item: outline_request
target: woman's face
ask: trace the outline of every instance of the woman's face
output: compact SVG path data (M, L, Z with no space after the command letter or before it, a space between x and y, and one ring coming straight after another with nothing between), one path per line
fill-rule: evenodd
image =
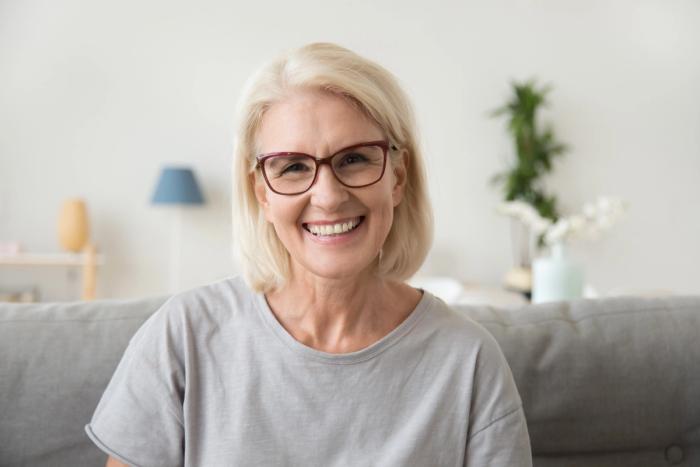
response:
M306 274L335 279L356 277L369 271L390 230L393 219L393 209L401 201L406 178L404 162L393 164L388 154L386 170L378 183L361 188L348 188L337 180L328 165L319 165L317 179L307 192L296 195L281 195L271 191L260 173L255 178L255 192L268 222L272 223L279 238L291 255L293 276ZM258 147L262 153L289 151L305 153L325 159L341 149L355 144L386 139L382 130L362 113L342 98L329 93L303 90L295 93L270 107L264 115L258 137ZM347 232L329 234L329 230L344 230L350 228Z

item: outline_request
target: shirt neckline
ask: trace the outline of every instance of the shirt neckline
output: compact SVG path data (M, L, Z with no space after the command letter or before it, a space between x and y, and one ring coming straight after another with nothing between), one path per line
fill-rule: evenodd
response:
M263 293L258 291L255 295L255 300L257 307L263 316L263 320L270 329L283 344L302 357L331 364L351 364L360 363L373 358L385 350L394 345L403 337L408 334L432 305L435 298L428 292L421 289L422 296L418 303L406 319L379 340L364 348L353 352L339 354L326 352L312 348L296 340L281 324L272 311Z

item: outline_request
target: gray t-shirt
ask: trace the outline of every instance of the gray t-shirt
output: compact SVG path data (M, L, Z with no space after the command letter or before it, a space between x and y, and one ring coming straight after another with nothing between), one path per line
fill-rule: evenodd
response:
M484 328L447 307L442 301L425 291L416 309L394 330L370 346L352 353L332 354L313 349L297 341L275 318L262 294L252 292L240 278L232 278L173 296L134 335L86 430L97 446L113 457L133 466L340 466L532 466L529 439L520 400L509 369L497 344Z

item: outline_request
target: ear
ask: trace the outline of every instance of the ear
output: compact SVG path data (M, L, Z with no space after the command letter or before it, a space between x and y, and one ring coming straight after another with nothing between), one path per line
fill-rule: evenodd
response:
M267 196L267 187L265 182L261 176L254 172L249 175L251 179L251 183L253 184L255 196L265 215L266 220L270 222L269 202Z
M407 181L409 161L409 155L407 149L402 149L400 157L396 159L396 163L392 162L392 169L394 177L394 185L392 190L393 204L394 208L399 205L403 198Z

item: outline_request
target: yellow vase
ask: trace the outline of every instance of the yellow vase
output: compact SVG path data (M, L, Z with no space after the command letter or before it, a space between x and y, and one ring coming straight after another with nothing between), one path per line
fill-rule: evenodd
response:
M58 226L59 242L63 249L73 252L80 252L88 242L89 238L89 226L86 206L84 201L80 199L69 199L64 202L61 209Z

